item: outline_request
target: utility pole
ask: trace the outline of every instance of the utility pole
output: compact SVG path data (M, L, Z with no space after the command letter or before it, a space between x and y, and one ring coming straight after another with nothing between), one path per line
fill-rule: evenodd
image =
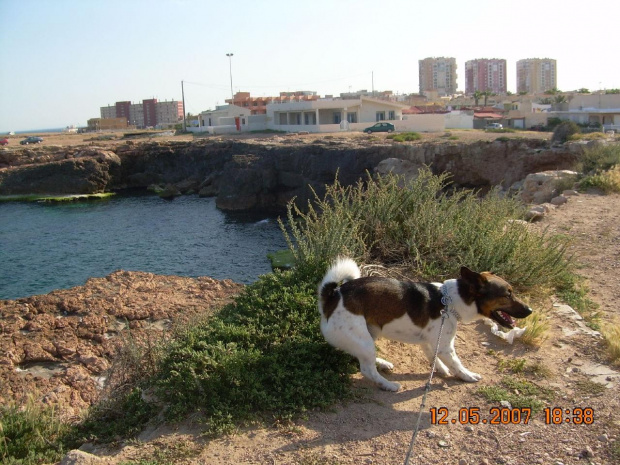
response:
M184 82L183 80L181 81L182 87L182 94L183 114L183 131L186 132L186 127L187 129L186 122L186 110L185 106L184 89Z
M232 71L232 59L233 53L226 53L226 56L229 57L229 69L230 77L231 97L231 105L233 105L234 98L233 91Z
M373 98L374 96L374 71L372 71L371 73L371 77L372 93Z

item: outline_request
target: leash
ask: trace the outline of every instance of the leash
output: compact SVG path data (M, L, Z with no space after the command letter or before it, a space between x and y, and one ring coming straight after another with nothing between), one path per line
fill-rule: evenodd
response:
M444 324L450 310L452 302L451 298L448 294L446 289L442 286L442 296L441 301L444 307L441 311L441 323L439 333L432 364L429 379L425 386L425 390L420 407L416 424L405 460L404 465L408 465L413 448L419 429L422 414L425 406L427 395L431 388L432 379L434 374L438 355L438 351Z

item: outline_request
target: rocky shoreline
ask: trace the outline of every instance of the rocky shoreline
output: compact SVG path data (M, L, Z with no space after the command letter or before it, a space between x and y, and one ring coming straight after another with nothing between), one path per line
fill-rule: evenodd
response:
M348 185L381 168L403 173L410 173L427 164L435 174L449 172L455 186L483 189L501 185L506 189L529 174L549 170L571 169L583 151L583 144L553 146L546 139L502 138L470 142L434 141L401 144L385 139L356 139L334 136L311 139L289 136L249 140L224 140L168 141L136 143L129 141L110 147L85 146L69 147L45 147L0 151L0 196L35 194L90 194L128 189L150 189L165 191L168 198L185 194L215 196L218 207L225 210L267 209L280 210L294 197L303 205L312 195L312 189L321 195L326 183L332 183L337 175L341 184Z
M6 405L12 402L22 403L29 395L46 404L60 406L63 417L75 416L98 400L108 371L121 349L130 340L139 344L160 340L176 324L209 314L229 302L244 287L229 280L216 280L208 277L190 278L120 270L102 278L91 278L83 286L15 300L0 300L0 403Z

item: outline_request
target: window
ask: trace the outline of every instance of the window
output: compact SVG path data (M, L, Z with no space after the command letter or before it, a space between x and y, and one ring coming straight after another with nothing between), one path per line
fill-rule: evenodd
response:
M348 112L347 115L347 121L350 123L357 123L357 113L355 112Z
M389 111L388 115L388 119L390 120L394 120L396 119L395 116L395 111Z
M334 120L334 124L340 124L341 120L341 114L338 112L334 112L336 113L333 113Z
M376 121L386 120L385 119L385 112L383 111L377 111L376 114Z

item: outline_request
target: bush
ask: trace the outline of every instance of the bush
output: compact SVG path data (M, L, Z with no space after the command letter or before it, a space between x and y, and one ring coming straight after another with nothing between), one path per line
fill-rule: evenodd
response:
M3 464L20 464L25 465L29 464L50 463L58 461L68 449L64 443L65 438L71 427L59 419L54 408L38 405L31 396L23 407L12 405L0 406L0 457Z
M446 175L436 176L426 169L420 171L419 177L404 188L400 187L403 179L393 176L379 177L344 188L337 182L328 187L324 199L318 199L303 212L294 205L289 205L288 220L290 233L283 229L295 256L298 267L307 269L307 274L320 277L329 262L339 255L347 255L366 263L375 262L406 267L412 275L440 281L455 275L462 264L478 270L491 270L507 278L522 290L536 285L553 287L563 282L567 264L565 259L566 239L556 236L531 234L523 224L509 220L524 217L524 207L516 200L500 197L495 191L481 199L472 191L447 192L448 183Z
M580 132L580 130L576 123L569 121L564 121L557 126L554 130L552 137L552 142L559 143L563 143L567 142L572 135Z
M327 345L320 332L316 296L317 276L308 277L289 271L265 275L244 290L234 302L208 321L188 327L168 348L156 384L160 397L169 401L167 412L169 417L175 418L198 410L207 416L209 432L214 433L229 431L238 423L259 420L287 419L313 408L326 406L351 395L349 375L353 369L352 358Z
M421 135L419 133L415 132L403 132L405 133L394 134L388 135L387 138L393 140L397 142L401 142L416 141L421 139Z

